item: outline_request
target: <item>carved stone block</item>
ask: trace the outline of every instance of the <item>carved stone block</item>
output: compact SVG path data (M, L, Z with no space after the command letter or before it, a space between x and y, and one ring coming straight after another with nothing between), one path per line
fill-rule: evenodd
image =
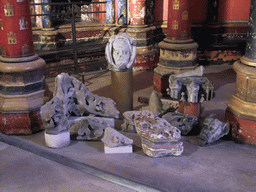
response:
M104 130L108 127L114 128L115 124L114 119L112 118L105 118L101 117L87 116L88 117L83 117L77 118L71 126L70 128L70 132L72 133L76 133L78 134L77 139L80 140L98 140L102 138L104 134Z

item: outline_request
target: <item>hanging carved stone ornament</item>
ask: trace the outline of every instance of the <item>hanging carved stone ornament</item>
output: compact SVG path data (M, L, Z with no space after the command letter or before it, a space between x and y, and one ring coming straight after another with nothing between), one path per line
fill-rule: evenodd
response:
M5 16L10 17L10 16L14 16L14 9L12 4L8 3L7 2L4 6L4 8Z
M13 33L12 31L7 34L8 40L8 44L17 44L17 40L16 33Z
M115 71L127 71L132 70L132 68L135 62L136 56L136 46L135 46L132 38L126 33L120 33L120 34L112 36L107 44L105 52L107 61L108 61L109 66L108 66L110 70Z

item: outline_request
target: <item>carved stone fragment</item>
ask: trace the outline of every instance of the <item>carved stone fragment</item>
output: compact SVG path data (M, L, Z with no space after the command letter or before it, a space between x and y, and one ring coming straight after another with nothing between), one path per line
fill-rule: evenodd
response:
M55 135L62 132L69 131L69 124L67 120L68 117L65 115L64 108L62 101L57 97L55 97L53 98L43 106L41 108L40 112L42 120L43 120L43 124L47 134L55 134Z
M122 131L131 132L132 132L136 133L135 122L134 124L135 116L140 113L140 111L127 111L123 113L124 121L124 123L120 126L122 127Z
M101 139L103 143L109 147L116 147L121 146L132 145L133 141L133 140L123 135L114 129L110 127L107 127L105 130L104 137Z
M119 118L119 112L115 107L115 103L112 99L98 96L99 95L92 94L86 86L75 78L65 73L62 73L56 77L55 84L55 89L54 96L59 98L63 101L65 114L68 114L72 116L84 116L89 114L100 115L98 116L108 117Z
M181 137L181 133L179 129L171 125L164 119L160 118L156 116L150 111L141 111L140 114L136 115L135 120L135 126L138 134L141 136L142 140L142 146L144 153L148 155L148 156L157 157L171 155L177 156L181 154L183 151L183 143L179 141Z
M217 119L217 115L213 113L214 114L209 115L203 122L201 132L200 130L200 135L198 136L199 140L199 145L203 146L207 144L213 143L213 142L218 140L225 135L227 135L229 132L230 128L229 123L225 123L220 121Z
M182 77L184 76L179 77L175 75L171 75L169 78L169 87L167 91L171 98L178 99L184 102L198 103L199 102L207 101L211 100L214 96L213 86L207 78L208 77L198 76L192 76Z
M75 120L71 126L70 128L70 132L72 133L76 133L78 134L77 139L80 140L98 140L102 138L103 137L105 128L110 127L114 128L115 124L114 119L112 118L97 117L93 116L89 115L91 116L82 117L75 119Z
M176 112L172 113L168 113L164 115L163 116L162 118L168 121L172 126L176 127L181 131L181 135L186 135L196 126L198 122L198 118L195 116L187 114L179 113L180 112Z
M135 62L136 56L136 46L135 46L132 38L126 33L120 33L117 35L115 35L110 38L108 43L106 47L105 54L109 65L109 69L112 71L127 71L132 70L132 68Z
M159 115L163 113L163 111L164 113L163 108L160 96L159 95L157 92L153 91L151 94L150 98L149 99L149 105L145 107L142 108L142 110L149 110L153 112L154 114L158 116Z

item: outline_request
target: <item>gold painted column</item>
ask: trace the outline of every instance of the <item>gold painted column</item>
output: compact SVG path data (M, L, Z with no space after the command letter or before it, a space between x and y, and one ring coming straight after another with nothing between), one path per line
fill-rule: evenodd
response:
M0 20L2 23L0 45L2 47L0 59L0 131L7 134L30 134L43 129L41 119L39 114L39 110L44 101L44 81L43 68L45 65L45 61L37 56L34 52L31 28L31 21L29 9L29 0L2 0L0 6Z
M250 16L248 25L247 38L247 42L245 54L240 60L234 63L233 67L237 74L236 81L236 88L234 93L231 98L228 102L225 116L226 120L230 122L231 126L232 133L232 137L235 141L249 144L256 145L256 38L255 40L256 32L256 0L252 0L251 3Z

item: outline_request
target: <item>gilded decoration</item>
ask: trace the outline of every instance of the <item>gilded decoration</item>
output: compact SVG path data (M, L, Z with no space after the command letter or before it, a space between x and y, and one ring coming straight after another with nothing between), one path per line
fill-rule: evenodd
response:
M21 17L19 21L20 29L21 30L27 29L28 27L28 23L27 19L23 16L24 17Z
M14 16L14 9L12 4L8 3L7 2L4 6L5 17L6 16L10 17L8 16Z
M12 31L7 34L8 38L8 44L17 44L17 42L16 33L13 33Z
M174 20L172 23L172 29L178 30L176 29L178 29L178 24L179 24L177 20Z
M3 22L1 18L0 20L0 30L4 30L3 27Z
M22 46L22 56L25 56L30 55L30 50L29 45L26 44Z
M6 54L6 50L4 45L0 45L0 55L5 56Z
M188 20L188 11L186 10L184 10L182 14L182 20Z
M136 4L136 0L132 0L132 3L135 4Z
M187 39L187 31L185 30L183 31L182 31L181 35L181 39Z
M179 10L179 0L175 0L173 3L173 9L175 10Z

